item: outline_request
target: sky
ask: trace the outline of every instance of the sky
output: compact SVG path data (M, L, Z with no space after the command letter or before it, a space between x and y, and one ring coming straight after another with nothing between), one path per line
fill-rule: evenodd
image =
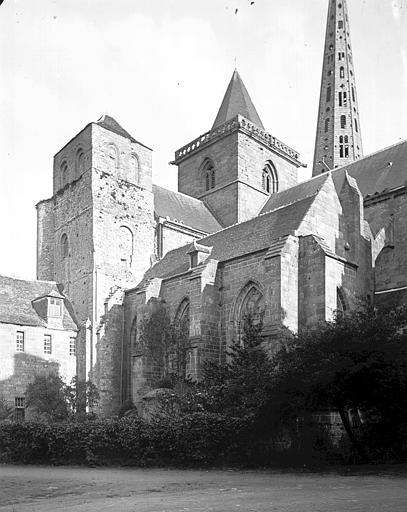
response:
M314 147L328 0L166 0L4 0L0 7L0 274L35 280L36 250L36 203L52 195L52 156L87 124L108 113L138 140L153 149L153 179L156 184L176 190L177 169L169 164L176 150L211 128L234 68L238 69L267 131L298 151L309 168L300 170L300 180L310 176ZM348 6L364 150L365 156L407 138L407 0L348 0Z

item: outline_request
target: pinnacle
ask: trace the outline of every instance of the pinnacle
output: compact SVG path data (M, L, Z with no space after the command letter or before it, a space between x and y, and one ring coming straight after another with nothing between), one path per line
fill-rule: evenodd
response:
M264 128L256 109L242 80L236 68L235 68L230 81L221 105L211 130L213 130L227 121L232 119L238 115L241 115L263 130Z

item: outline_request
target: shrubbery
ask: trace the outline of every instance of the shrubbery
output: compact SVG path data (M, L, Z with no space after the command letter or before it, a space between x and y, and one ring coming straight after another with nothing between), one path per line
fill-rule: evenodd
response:
M208 413L195 413L178 419L174 421L169 418L160 418L150 424L136 417L96 421L51 424L35 422L16 423L12 422L4 422L0 424L0 462L21 463L108 465L117 464L141 466L166 464L181 465L201 465L225 463L239 458L246 443L249 424L246 421Z

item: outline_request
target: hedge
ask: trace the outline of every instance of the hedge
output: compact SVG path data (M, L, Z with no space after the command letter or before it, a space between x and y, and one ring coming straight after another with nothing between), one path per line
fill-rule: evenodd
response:
M206 413L195 413L175 419L163 418L152 423L148 423L136 417L95 421L47 424L36 422L26 422L20 423L6 422L0 423L0 462L17 463L75 464L94 465L113 465L118 464L140 466L165 464L184 465L205 465L233 461L244 458L244 448L247 444L251 423L247 420Z

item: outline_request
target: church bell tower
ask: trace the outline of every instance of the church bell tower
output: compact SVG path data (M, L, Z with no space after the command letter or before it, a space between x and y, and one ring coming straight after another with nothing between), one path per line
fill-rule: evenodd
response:
M363 156L361 133L352 50L351 44L347 4L346 0L329 0L326 34L317 127L313 169L314 176L335 168L344 166Z

